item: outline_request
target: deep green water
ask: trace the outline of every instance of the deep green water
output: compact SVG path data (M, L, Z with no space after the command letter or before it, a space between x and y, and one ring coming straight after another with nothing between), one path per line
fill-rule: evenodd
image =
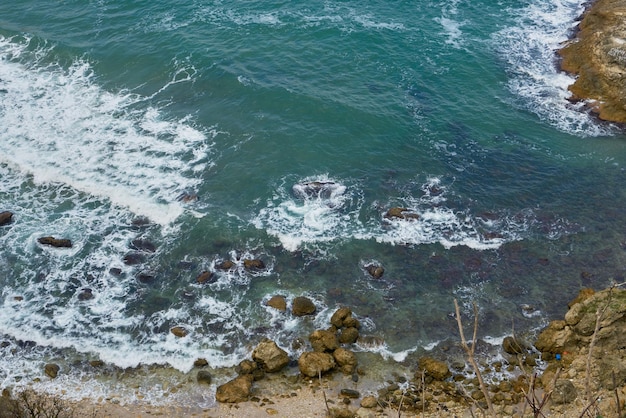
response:
M38 376L41 357L64 357L63 349L123 367L156 363L188 371L196 357L208 358L213 367L236 365L264 335L285 347L327 321L337 306L349 305L363 324L362 333L384 338L385 345L373 349L395 358L456 334L452 299L459 299L469 315L472 301L479 303L483 336L500 337L511 329L530 330L561 314L581 287L601 287L624 277L626 142L618 128L597 121L567 99L571 77L558 71L554 50L569 37L582 10L581 1L394 1L390 2L156 1L24 1L0 6L0 210L14 211L14 223L0 228L0 333L4 341L0 385L7 386ZM319 310L315 318L297 318L265 308L265 301L274 294L312 297ZM142 253L138 265L124 262L136 239L151 241L158 250ZM71 238L73 249L49 249L36 242L43 235ZM409 208L419 220L388 220L383 216L392 205ZM256 272L243 269L242 258L262 258L267 268ZM384 278L375 281L363 268L372 262L384 266ZM204 270L216 271L215 282L198 286L195 279ZM238 268L226 273L214 267L220 260L234 260ZM191 334L179 340L168 332L172 326L185 326ZM326 182L321 193L307 193L306 182ZM184 195L197 195L197 200L184 203ZM94 298L79 299L90 288Z

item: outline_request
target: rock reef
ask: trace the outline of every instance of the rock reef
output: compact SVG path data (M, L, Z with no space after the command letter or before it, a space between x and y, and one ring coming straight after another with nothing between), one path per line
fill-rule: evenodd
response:
M591 4L584 14L578 28L577 36L568 42L558 53L562 58L561 67L564 71L578 75L577 79L569 88L573 95L572 100L588 100L591 110L603 120L626 124L626 0L597 0Z

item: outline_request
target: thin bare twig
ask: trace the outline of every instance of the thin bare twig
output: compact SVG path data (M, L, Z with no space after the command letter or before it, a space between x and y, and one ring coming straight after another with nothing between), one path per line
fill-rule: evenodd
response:
M618 393L618 389L616 383L615 373L616 372L612 371L612 381L614 389L614 393L616 398L616 406L617 414L618 418L622 418L621 406L619 397Z
M474 312L474 325L471 349L468 345L464 335L463 327L458 303L456 299L454 299L456 318L462 346L468 357L468 360L475 372L479 383L480 389L484 395L489 413L493 418L497 416L490 398L490 395L485 384L478 366L475 360L474 356L477 339L478 321L478 310L476 304L473 304Z
M590 383L591 375L591 367L593 350L597 339L597 335L599 331L602 318L609 306L611 301L613 288L616 286L612 286L609 290L609 294L606 302L603 307L598 306L595 314L596 318L594 331L589 345L586 363L585 388L585 393L586 399L588 402L591 398L591 387Z

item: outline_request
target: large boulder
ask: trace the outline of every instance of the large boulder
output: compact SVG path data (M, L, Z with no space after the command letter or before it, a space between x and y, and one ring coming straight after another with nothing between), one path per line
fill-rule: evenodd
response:
M352 344L354 343L358 340L359 336L359 332L357 328L353 327L349 327L341 330L338 336L338 339L339 343L344 344Z
M11 223L12 221L13 213L9 211L4 211L0 212L0 226L6 225Z
M67 239L58 239L51 236L45 236L47 237L42 237L38 238L38 242L43 245L45 245L60 248L71 248L72 246L71 240Z
M347 318L352 316L352 312L350 308L348 307L341 307L332 315L330 321L332 325L339 329L343 327L344 325L344 320Z
M49 363L44 366L44 371L47 376L53 379L57 377L60 368L57 364L51 363Z
M318 377L319 373L323 374L331 370L335 367L335 360L331 354L322 352L303 352L298 361L299 370L302 374L309 377Z
M311 315L316 312L316 308L314 303L307 297L300 296L295 298L292 302L292 313L296 316L300 316Z
M216 391L216 401L224 403L233 403L244 402L248 400L252 386L253 380L253 376L248 374L240 376L218 387Z
M253 360L263 367L264 370L269 373L277 372L287 366L290 360L287 352L279 347L274 341L268 340L264 340L255 348L252 354Z
M278 310L282 312L285 312L287 308L287 304L286 299L284 296L280 295L276 295L272 297L267 301L266 305Z
M342 348L337 348L333 353L333 357L335 361L344 374L353 374L356 370L358 363L356 356L352 351Z
M309 340L314 351L321 352L331 352L338 348L339 344L335 333L327 330L317 330L309 335Z

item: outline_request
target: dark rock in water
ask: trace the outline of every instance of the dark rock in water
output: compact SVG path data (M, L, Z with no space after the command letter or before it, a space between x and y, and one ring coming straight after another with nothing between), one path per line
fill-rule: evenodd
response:
M259 259L244 259L243 261L245 269L255 269L259 270L265 268L265 265L263 261Z
M284 296L278 295L274 295L276 296L272 296L267 302L266 305L278 310L282 312L285 312L287 308L286 299Z
M6 225L11 223L12 221L13 213L9 211L2 211L4 212L0 212L0 226Z
M216 391L216 401L223 403L235 403L247 401L250 395L253 379L253 375L242 375L218 387Z
M384 272L384 268L382 266L375 264L372 264L365 266L366 271L375 279L379 279L383 276Z
M216 264L215 267L216 269L223 270L228 270L232 269L235 265L235 263L230 260L225 260L221 262Z
M206 359L202 358L199 358L194 361L194 367L203 367L208 366L208 362Z
M57 377L60 368L57 364L51 363L49 363L44 366L44 371L46 375L53 379Z
M141 239L136 239L131 242L131 248L141 251L153 253L156 251L156 245L153 243L147 240Z
M316 197L326 199L330 198L333 192L337 190L338 184L334 182L328 181L314 181L310 182L307 182L294 185L293 188L294 193L299 196L304 198L311 197Z
M59 248L71 248L72 246L72 242L68 239L58 239L51 236L46 236L48 237L42 237L38 239L38 242L43 245L46 245Z
M258 363L266 372L271 373L278 372L288 365L290 360L287 352L279 347L274 341L268 340L264 340L256 347L252 353L252 359Z
M310 315L315 314L316 308L314 304L311 300L306 297L301 296L295 298L292 302L292 312L295 316L299 316Z
M214 273L209 271L203 271L196 279L197 283L202 284L209 283L207 284L214 283L217 279Z
M141 217L134 218L131 223L133 227L145 227L151 225L152 223L148 218L139 216Z
M335 350L339 347L339 344L335 333L330 331L324 330L316 330L309 335L309 340L314 351L319 352L331 352Z
M180 338L185 337L187 334L188 336L188 331L183 327L179 326L175 326L170 329L171 333Z
M106 364L101 360L92 360L90 361L89 362L90 366L96 368L102 367Z
M92 289L88 288L85 288L79 293L77 297L80 301L84 301L89 300L94 298L94 296L92 292Z
M301 373L306 376L311 377L318 377L319 373L325 373L331 370L335 367L335 361L332 355L328 353L318 352L303 352L298 361L298 366Z
M197 382L201 384L203 383L209 385L211 384L212 378L211 374L206 370L199 370L197 374Z
M116 277L120 277L122 274L123 273L121 269L116 267L112 267L114 268L110 268L109 271L110 274Z
M184 192L178 196L176 200L186 203L194 202L194 201L198 200L198 197L196 193L190 192Z
M419 215L414 213L410 213L410 209L406 208L398 207L392 207L385 213L384 217L388 219L403 219L407 220L412 219L419 219Z
M135 265L140 264L146 261L146 258L144 254L137 252L128 252L123 258L123 260L124 264L129 265Z
M152 282L156 279L156 275L152 273L148 272L141 272L136 275L136 277L139 282L147 284Z

